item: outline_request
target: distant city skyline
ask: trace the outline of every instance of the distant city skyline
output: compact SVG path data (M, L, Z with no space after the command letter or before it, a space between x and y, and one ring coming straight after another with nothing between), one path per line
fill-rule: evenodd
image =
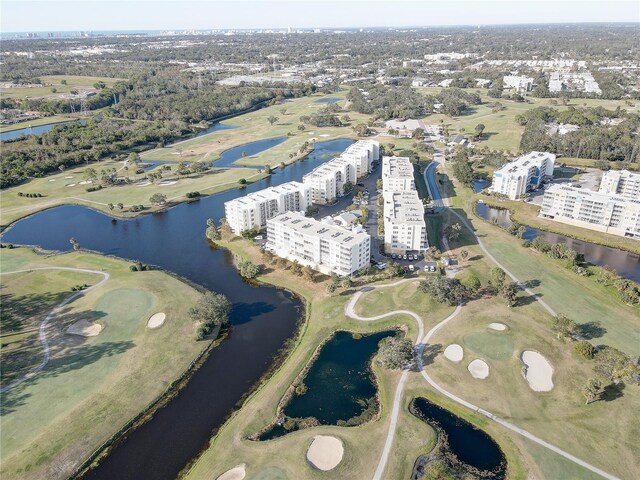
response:
M492 25L562 23L640 22L640 3L636 0L593 1L565 0L496 0L492 1L452 0L426 0L376 1L355 0L322 2L315 0L277 1L267 0L201 1L103 0L39 0L0 0L1 28L4 33L18 32L109 31L184 30L315 28L332 29L386 27L420 27L454 25Z

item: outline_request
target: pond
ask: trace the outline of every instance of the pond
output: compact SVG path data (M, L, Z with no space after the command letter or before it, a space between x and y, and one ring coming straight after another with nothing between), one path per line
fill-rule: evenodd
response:
M498 445L488 434L472 425L472 424L424 398L418 397L412 401L409 408L412 414L439 430L438 435L444 433L446 437L446 448L458 460L464 465L481 471L479 478L493 479L497 480L505 478L506 474L507 463L504 454Z
M14 139L18 138L22 136L39 135L50 130L54 127L68 124L77 122L80 120L71 120L69 121L61 122L41 125L30 127L26 127L21 129L4 132L0 132L0 141L5 141Z
M481 191L489 185L490 183L488 180L484 179L476 179L472 180L472 188L475 193L477 193Z
M557 243L564 243L570 248L584 255L586 261L594 265L603 266L607 265L615 270L620 276L640 283L640 256L623 250L582 241L563 235L545 231L526 226L523 238L527 240L532 240L539 236L545 239L552 244ZM483 203L477 203L475 207L477 215L486 220L495 219L496 224L504 228L508 228L513 223L510 217L510 212L506 209L496 208Z
M329 104L336 103L343 100L342 98L336 97L328 97L324 98L316 99L314 103L320 103Z
M213 431L220 426L236 404L271 367L278 352L295 333L301 316L302 304L296 297L285 291L268 286L255 287L243 281L232 264L232 255L225 250L211 248L204 235L207 218L220 219L224 214L224 202L264 188L295 180L352 144L352 140L341 139L316 143L315 149L306 159L282 169L275 170L274 174L243 189L228 190L193 203L182 203L162 213L112 223L110 216L82 206L63 206L45 210L17 222L1 236L3 242L28 245L38 245L46 249L65 251L70 249L69 238L74 236L83 248L159 266L182 276L209 289L226 295L234 305L230 316L232 327L229 337L216 348L189 381L183 390L154 415L152 419L128 435L86 478L99 479L174 479L178 473L208 442Z
M226 150L221 154L219 159L214 161L213 164L216 167L240 167L253 166L262 168L264 165L235 165L235 162L241 158L246 157L250 157L283 143L288 138L285 136L264 139L248 143ZM285 160L283 156L283 161Z
M352 423L356 423L355 417L362 415L367 408L377 410L378 406L376 398L377 388L371 367L372 358L378 350L378 343L384 338L395 335L396 331L386 331L365 335L360 335L340 330L323 345L317 357L306 374L302 382L307 389L303 395L294 394L285 406L282 412L285 417L299 419L313 417L322 425L343 425L353 418ZM282 424L277 424L260 436L258 440L267 440L279 437L289 432Z

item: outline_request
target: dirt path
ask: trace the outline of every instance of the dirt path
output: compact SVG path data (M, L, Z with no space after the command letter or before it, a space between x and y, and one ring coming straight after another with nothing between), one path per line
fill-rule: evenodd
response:
M7 272L0 272L0 275L5 275L45 270L61 270L97 274L103 277L101 281L81 291L74 293L68 297L51 310L39 327L39 338L44 350L44 356L42 361L35 369L19 379L0 389L0 393L4 393L8 391L27 380L33 377L45 367L49 361L50 354L50 350L46 335L46 328L49 322L59 311L64 306L89 291L99 287L108 281L110 277L109 273L101 271L95 270L66 267L40 267L35 268L19 270Z

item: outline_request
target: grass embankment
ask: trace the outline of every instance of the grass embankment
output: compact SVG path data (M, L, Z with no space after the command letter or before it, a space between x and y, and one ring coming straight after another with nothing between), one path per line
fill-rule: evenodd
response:
M32 378L3 394L1 428L1 474L3 478L66 478L102 444L165 391L168 387L202 351L207 344L195 341L195 326L187 312L200 295L195 289L160 271L131 272L127 262L86 253L72 253L44 258L22 248L13 250L3 249L0 258L3 272L29 268L62 266L106 271L111 277L106 283L69 303L50 322L47 332L52 357L46 367ZM103 278L94 274L52 271L2 274L3 292L3 380L19 369L21 373L42 361L43 351L37 336L37 327L55 303L73 293L67 288L78 284L94 284ZM101 323L103 330L98 336L86 338L65 333L68 326L80 319ZM166 321L161 327L153 330L147 328L147 319L156 312L166 312ZM15 365L11 358L21 359Z
M469 135L473 134L475 126L481 123L485 125L483 140L477 145L497 149L505 150L515 154L519 151L520 139L524 130L515 120L516 116L536 107L545 106L550 106L561 111L572 107L596 107L600 106L614 111L618 107L637 113L639 106L630 107L622 100L578 99L572 99L567 106L549 104L550 99L527 97L525 102L517 102L505 99L497 99L489 97L486 89L471 88L466 91L479 93L483 104L471 106L470 113L459 117L452 117L442 114L433 114L425 117L424 122L428 124L437 124L441 121L450 126L450 131L459 131ZM430 87L418 87L418 91L426 95L436 94L443 89ZM489 105L496 102L501 103L506 109L494 113Z
M30 120L13 124L0 126L0 133L8 132L25 128L32 126L38 126L58 123L71 121L77 118L73 116L67 115L54 115L40 118L34 120Z
M511 213L511 217L514 222L536 228L542 230L564 235L588 242L607 246L624 250L638 254L640 254L640 242L637 240L587 229L554 221L550 219L543 218L538 216L539 206L530 203L497 198L483 195L475 195L475 199L480 199L485 203L491 206L508 209Z
M216 168L204 174L179 177L174 173L165 171L163 180L177 181L171 185L151 184L143 187L134 184L108 187L95 192L87 192L88 185L79 183L86 180L84 173L88 166L83 166L31 181L1 191L0 225L5 226L20 218L44 209L63 204L78 204L92 207L116 216L135 216L139 214L128 212L128 207L141 204L147 206L146 212L164 208L151 206L149 199L155 192L165 194L172 204L186 200L186 193L196 191L206 195L238 187L238 181L243 178L250 182L262 179L266 176L253 167L227 168ZM141 156L143 160L182 161L214 161L224 150L257 140L291 134L283 143L258 154L239 159L237 165L249 165L278 167L281 162L288 164L300 159L300 147L306 142L355 137L351 126L318 128L308 126L306 131L297 130L300 115L309 115L322 106L314 101L323 96L311 96L292 100L238 116L224 122L239 128L219 131L184 141L168 147L144 152ZM123 167L123 163L110 160L88 165L98 170ZM142 180L145 175L136 175L134 166L130 165L127 170L120 170L117 175L130 177L133 181ZM352 119L351 124L362 122L365 117L356 113L348 112ZM18 193L40 193L44 197L34 198L20 197ZM114 204L123 203L125 207L121 212L117 207L112 211L107 207L109 203ZM279 121L271 126L267 119L271 115L279 117ZM285 116L279 111L286 107ZM345 96L343 92L332 96ZM394 142L399 146L407 142ZM296 153L291 159L288 153ZM177 165L171 165L174 172ZM390 136L387 141L394 141ZM344 101L339 104L344 107Z
M345 443L345 453L342 463L329 475L333 478L364 478L373 475L388 429L390 407L400 373L374 368L378 384L382 411L380 416L372 421L356 427L321 426L298 431L267 442L255 442L247 440L248 436L259 431L274 420L278 403L299 373L309 361L317 346L339 329L357 332L377 331L399 325L406 325L408 338L416 340L417 328L412 318L400 315L374 322L360 322L346 318L343 310L355 289L328 294L324 283L315 283L293 275L288 271L266 266L263 274L258 277L261 281L294 291L305 298L307 307L307 322L296 345L279 369L247 399L241 410L222 427L211 444L188 474L188 478L211 478L240 463L246 463L250 479L271 472L276 479L282 472L289 478L309 479L318 477L322 474L310 466L305 457L313 436L319 434L335 435ZM420 421L411 417L407 410L403 412L399 420L399 428L407 442L398 455L393 455L394 469L392 475L384 478L396 478L395 462L399 461L403 472L409 472L416 457L433 438L430 429ZM222 246L261 265L263 260L257 248L245 239L220 242ZM380 300L380 309L395 296L415 298L415 285L402 285L396 293L391 292L388 300ZM438 312L423 312L428 328L442 319L442 313Z
M586 406L581 391L588 379L594 376L592 364L575 356L570 344L557 340L551 330L550 315L535 302L521 293L518 307L508 309L501 298L472 301L451 324L437 333L433 340L444 348L451 343L459 343L465 350L465 359L456 365L438 355L433 365L434 376L447 389L595 465L623 478L631 478L639 452L634 438L640 426L634 413L640 405L640 393L637 386L629 385L621 392L613 392L602 400ZM594 342L608 344L636 356L640 344L639 309L622 304L609 288L599 285L591 278L579 277L563 267L561 263L521 246L521 241L497 227L472 216L471 209L475 199L470 189L463 187L455 179L447 185L455 208L467 215L488 250L508 269L525 282L555 310L575 319L579 323L590 323ZM528 441L513 437L523 451L529 452L529 460L542 478L589 478L589 473L557 455ZM519 356L523 349L531 349L542 353L554 367L554 390L546 393L533 392L522 377ZM468 270L474 269L474 274L486 284L488 270L494 266L466 232L454 246L458 253L463 247L471 253L460 276L469 275ZM472 358L481 358L489 364L491 373L487 380L473 380L465 368ZM502 322L510 327L505 333L488 332L486 325L492 322ZM482 336L492 335L491 341L481 342ZM513 344L512 354L507 358L508 344ZM509 336L508 340L494 339L496 335Z
M46 86L29 88L30 87L4 88L2 91L2 97L10 99L41 98L41 97L62 98L65 94L69 94L71 90L86 91L97 91L93 85L98 82L103 82L106 86L110 86L122 79L116 78L104 77L82 76L60 75L39 76L41 82ZM61 83L65 80L66 84ZM54 93L52 89L56 90Z

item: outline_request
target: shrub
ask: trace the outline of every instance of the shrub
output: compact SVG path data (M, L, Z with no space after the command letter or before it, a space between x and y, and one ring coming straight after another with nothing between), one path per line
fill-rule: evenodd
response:
M200 196L201 195L200 192L196 191L192 192L187 192L186 194L186 198L196 198Z
M585 340L581 340L574 344L574 351L581 357L587 359L592 359L595 354L595 349L591 343Z
M260 268L256 265L249 261L240 261L238 264L238 269L240 274L243 278L252 279L256 277L260 272Z
M131 271L136 272L134 271L138 271L138 269L136 265L134 265L136 264L132 265L129 267Z
M390 369L403 369L412 367L415 361L414 347L412 342L408 339L395 337L386 337L380 341L379 348L379 364L385 368Z
M303 383L301 383L295 387L295 393L300 396L305 394L308 390L308 387Z

